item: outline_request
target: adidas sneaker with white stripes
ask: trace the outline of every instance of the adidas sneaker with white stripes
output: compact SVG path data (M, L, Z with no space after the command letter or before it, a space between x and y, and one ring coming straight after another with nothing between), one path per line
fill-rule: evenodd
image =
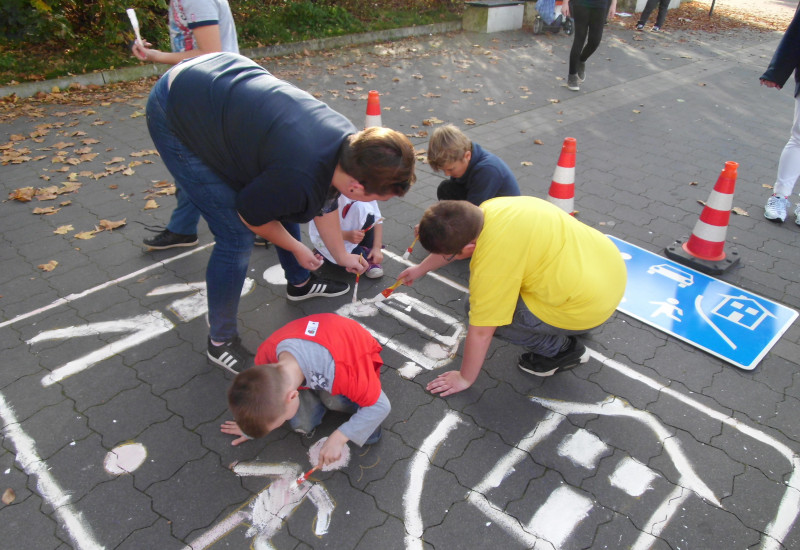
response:
M350 289L349 285L341 282L317 278L313 273L306 284L300 287L296 287L291 284L287 284L287 299L294 301L298 301L316 297L335 297L347 293Z
M238 374L247 368L252 362L253 356L241 343L241 337L237 336L232 340L224 344L217 346L214 345L209 337L208 341L207 356L211 361L234 374Z

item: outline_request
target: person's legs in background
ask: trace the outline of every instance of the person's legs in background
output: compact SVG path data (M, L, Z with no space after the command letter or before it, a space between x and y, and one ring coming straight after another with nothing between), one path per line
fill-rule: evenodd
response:
M765 217L771 221L783 222L787 214L787 210L791 205L789 197L792 193L797 180L800 175L800 95L795 100L794 118L790 137L781 154L779 159L776 182L773 189L773 195L769 198L765 208ZM795 210L796 222L800 226L800 204Z

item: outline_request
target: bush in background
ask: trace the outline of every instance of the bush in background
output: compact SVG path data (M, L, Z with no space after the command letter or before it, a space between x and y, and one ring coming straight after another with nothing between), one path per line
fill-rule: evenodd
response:
M0 85L15 81L38 80L140 63L129 54L133 32L126 14L126 8L135 8L143 37L162 50L168 50L167 12L168 0L1 0L0 5ZM454 18L463 6L462 1L448 0L229 0L238 31L240 47L246 48L443 21Z

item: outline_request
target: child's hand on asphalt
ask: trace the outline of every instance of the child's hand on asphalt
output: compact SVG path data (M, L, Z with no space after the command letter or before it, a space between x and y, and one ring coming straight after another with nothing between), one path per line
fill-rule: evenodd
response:
M443 397L462 391L470 387L471 383L467 382L461 375L459 371L448 371L438 376L434 380L427 384L426 389L434 394L439 394Z
M247 441L251 438L245 434L239 427L237 423L233 421L225 421L220 428L221 432L231 435L237 436L237 439L234 439L231 444L234 446L236 446Z

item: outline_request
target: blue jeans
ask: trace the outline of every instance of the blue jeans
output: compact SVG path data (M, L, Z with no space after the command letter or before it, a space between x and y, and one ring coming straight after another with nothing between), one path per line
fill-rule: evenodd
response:
M341 395L333 395L326 391L318 390L301 390L299 394L300 404L296 415L288 421L292 430L299 431L305 434L309 434L321 423L324 416L329 410L353 414L358 411L359 406L347 398Z
M519 297L511 324L497 327L493 337L516 345L523 346L526 350L545 357L554 357L566 342L569 335L583 334L589 330L576 331L558 328L547 324L534 315L525 304Z
M237 313L241 293L253 247L254 235L242 222L236 208L237 192L223 180L196 155L190 151L173 132L166 116L168 91L167 78L161 78L150 93L146 108L148 128L152 139L164 163L172 175L179 190L203 216L216 240L206 271L207 296L211 339L221 342L227 342L237 336ZM308 278L308 271L302 268L291 253L279 250L279 257L290 282L299 283ZM299 224L284 224L294 237L300 239Z
M176 194L177 205L172 213L166 229L174 233L184 235L192 235L197 233L197 227L200 216L200 212L188 198L185 194L177 191Z

